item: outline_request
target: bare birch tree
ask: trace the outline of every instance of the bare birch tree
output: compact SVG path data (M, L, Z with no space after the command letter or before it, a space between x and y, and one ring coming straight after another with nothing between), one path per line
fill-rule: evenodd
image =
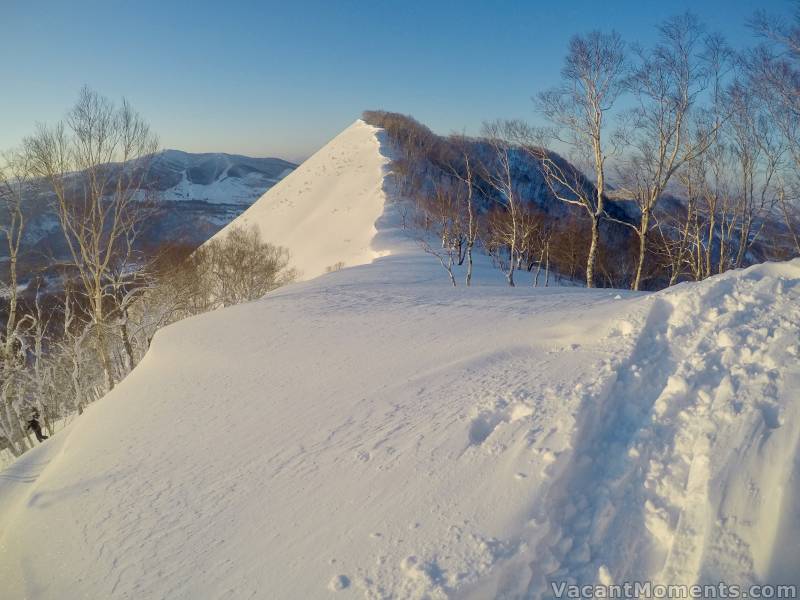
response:
M771 125L778 130L783 140L788 165L778 173L776 191L778 205L789 235L791 245L800 253L800 208L797 191L800 187L800 100L800 10L796 10L792 20L769 16L765 11L758 12L750 24L756 34L763 40L762 44L745 55L744 64L747 80L747 88L751 94L758 94Z
M560 201L580 206L586 211L591 223L591 236L586 269L586 287L595 286L595 267L600 239L599 226L603 216L606 187L606 162L618 150L617 145L608 143L607 134L609 115L622 92L626 71L626 47L619 34L594 31L586 35L578 35L571 39L567 56L561 73L562 83L557 87L539 94L535 99L538 109L552 126L551 132L543 137L558 141L570 148L573 160L586 164L594 176L594 186L589 186L570 164L555 158L552 153L539 149L542 144L536 144L536 157L541 161L543 174L550 190Z
M446 181L434 183L433 193L420 193L417 203L417 213L419 221L419 233L416 238L417 243L424 251L437 259L448 274L449 281L453 287L458 286L453 271L455 264L462 261L462 249L465 245L464 235L461 229L460 208L462 201L459 196L461 191L456 182ZM435 235L438 241L435 245L431 243L431 234Z
M704 152L710 144L710 136L699 136L691 143L687 143L691 112L701 91L705 88L706 72L701 57L704 37L702 27L694 16L688 13L668 20L659 27L659 41L652 50L638 50L638 63L628 81L628 88L635 99L636 106L632 113L630 142L631 150L621 173L625 181L627 194L636 200L639 210L639 224L633 227L639 239L638 258L632 289L637 290L641 288L648 241L654 209L673 176L686 163Z
M484 139L490 149L491 157L481 167L482 177L499 197L502 208L508 215L507 224L502 233L503 244L508 252L508 261L504 269L507 283L511 287L515 287L514 274L516 266L517 250L521 235L520 220L521 215L520 204L513 169L515 154L522 151L521 147L513 142L520 139L525 129L523 124L513 121L496 121L483 124Z
M743 266L746 253L757 240L763 227L765 218L773 212L779 201L776 185L785 147L776 132L771 120L764 118L756 96L740 84L732 85L727 97L731 107L728 125L733 155L736 159L739 183L735 214L737 223L736 255L732 266L737 269Z
M47 180L54 195L56 209L74 270L90 307L95 340L104 375L105 390L113 388L116 379L110 355L109 340L112 318L108 313L112 273L135 267L134 243L146 214L146 200L143 196L151 158L157 147L157 141L146 123L125 99L119 106L88 88L83 88L77 102L64 121L52 127L40 125L37 133L26 141L36 173Z
M7 441L7 447L15 456L27 449L16 404L19 374L24 365L24 358L18 351L22 328L29 324L26 318L19 316L19 258L25 232L25 221L24 202L31 180L31 167L29 157L23 150L6 154L0 168L0 235L4 239L8 256L6 271L0 290L4 300L5 326L2 332L2 344L0 350L0 429Z
M471 158L467 140L462 136L451 136L450 142L455 148L455 158L450 165L450 171L453 176L460 181L464 189L463 200L463 212L462 217L465 242L465 251L464 255L467 265L465 280L465 284L468 288L471 284L473 272L473 250L478 237L479 229L474 197L475 193L474 170L473 162Z

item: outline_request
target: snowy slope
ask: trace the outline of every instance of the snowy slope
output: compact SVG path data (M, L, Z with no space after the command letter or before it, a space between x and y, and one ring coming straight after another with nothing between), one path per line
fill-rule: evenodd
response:
M388 159L381 153L376 129L359 119L266 193L229 226L258 226L264 240L290 249L293 266L299 269L304 280L325 273L326 268L340 263L349 266L367 263L381 254L372 245L376 234L375 222L383 214L385 202L384 173ZM227 227L214 237L226 236Z
M655 294L562 288L505 288L480 266L473 289L451 288L437 263L401 240L383 179L373 174L386 162L376 131L358 122L320 152L349 163L337 178L320 158L291 188L314 191L312 202L298 194L293 202L310 217L260 202L247 218L264 226L317 235L282 238L309 274L339 259L367 263L278 290L259 301L189 319L159 332L147 357L126 380L66 429L0 474L0 598L524 598L551 595L549 581L794 582L800 578L800 465L797 460L800 396L800 261L763 265ZM336 205L347 206L366 229L319 240ZM292 245L301 240L326 253L323 259Z

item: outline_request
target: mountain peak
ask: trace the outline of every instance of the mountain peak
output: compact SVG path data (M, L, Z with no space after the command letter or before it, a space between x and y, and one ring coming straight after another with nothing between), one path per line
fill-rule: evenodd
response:
M373 246L376 231L375 223L383 214L386 201L384 178L388 162L377 136L380 130L359 119L348 127L279 183L269 190L238 218L214 237L225 236L232 226L256 226L265 241L290 249L293 266L299 269L305 279L320 275L333 265L351 266L368 263L384 253Z

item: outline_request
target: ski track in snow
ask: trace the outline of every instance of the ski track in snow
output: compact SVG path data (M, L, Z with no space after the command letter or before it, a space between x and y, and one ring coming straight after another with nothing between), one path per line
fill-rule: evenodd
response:
M793 473L798 436L796 406L786 401L797 399L798 365L793 359L800 334L800 287L796 264L783 267L793 278L767 276L756 268L744 274L731 273L697 286L684 285L646 299L650 307L631 354L606 362L594 390L587 397L574 437L576 444L560 478L548 490L542 517L547 523L547 534L536 550L528 595L548 595L550 581L569 581L582 584L602 582L601 571L617 583L649 579L662 583L726 582L746 585L783 578L789 573L770 570L774 552L797 550L776 545L778 518L782 508L794 513L797 499L783 493ZM787 561L797 567L796 553Z
M703 583L797 582L800 566L797 446L800 369L800 261L759 266L653 294L570 288L507 289L482 259L477 262L476 287L452 289L438 265L398 235L394 205L386 204L371 245L345 243L342 254L366 264L283 288L259 301L189 319L159 332L148 355L125 381L76 421L0 474L0 598L523 598L552 597L552 581ZM290 190L299 186L318 215L337 206L324 192L332 168L340 189L361 190L364 195L346 205L372 227L376 195L391 193L374 129L358 123L326 148L337 160L310 159L262 199L278 198L279 208L254 205L248 219L290 209ZM305 255L305 269L320 270L330 257ZM309 221L292 215L291 223L306 234Z

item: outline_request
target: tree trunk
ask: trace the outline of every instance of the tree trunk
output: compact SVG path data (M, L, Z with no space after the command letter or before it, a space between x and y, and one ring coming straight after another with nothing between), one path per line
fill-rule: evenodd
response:
M648 210L642 212L641 222L639 230L637 232L639 236L639 254L637 264L636 276L632 286L632 289L636 291L640 290L644 264L646 253L646 245L650 214Z
M453 273L454 260L452 251L449 256L449 260L446 267L451 283L453 287L457 287L457 283L455 277Z
M533 282L533 287L538 287L538 284L542 267L544 260L547 245L544 245L541 250Z
M102 294L98 285L97 291L94 298L94 313L98 351L104 375L104 387L106 393L112 390L114 386L114 380L112 371L110 358L108 354L107 342L104 327L104 318L102 304Z
M130 339L128 331L128 315L126 309L123 313L123 319L120 326L122 340L125 353L125 366L126 373L130 373L135 365L134 351Z
M6 332L5 347L3 348L4 354L3 358L6 360L11 360L12 349L14 337L14 330L16 325L17 297L17 271L16 267L17 263L17 259L16 255L12 255L9 260L9 287L10 293L9 298L8 315L6 321Z
M550 264L549 259L549 241L546 245L545 266L545 283L544 287L548 287L549 285Z
M786 226L790 233L798 253L800 253L800 239L795 230L792 220L783 191L780 191L780 203Z
M77 343L73 345L71 380L73 389L75 408L80 416L83 413L84 395L80 379L81 375L80 370L80 362L78 354L79 350Z
M25 439L25 433L21 426L20 419L12 404L13 399L7 394L8 387L5 388L0 399L2 403L2 412L3 427L9 437L8 441L10 450L15 457L20 455L28 449ZM6 384L11 385L9 380Z
M510 287L515 287L514 278L515 265L514 254L515 246L513 242L509 250L509 266L508 271L506 275L507 282Z
M708 245L706 249L706 277L711 277L711 259L714 253L714 239L716 235L717 226L716 217L713 210L708 218ZM722 256L722 250L720 247L720 256Z
M599 240L599 216L595 214L591 214L591 239L586 268L586 284L587 288L594 288L594 271Z
M741 268L747 250L749 237L751 228L752 227L750 218L746 217L742 225L739 238L739 247L735 261L734 268Z
M471 284L473 268L473 258L472 253L473 247L473 243L469 242L467 246L467 267L465 283L468 288Z

